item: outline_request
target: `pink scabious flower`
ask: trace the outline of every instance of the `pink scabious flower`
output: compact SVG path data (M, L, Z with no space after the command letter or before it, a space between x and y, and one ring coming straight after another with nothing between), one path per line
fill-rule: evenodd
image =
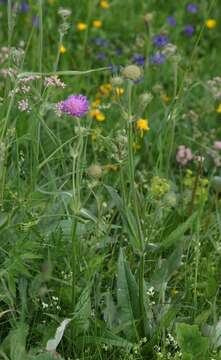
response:
M65 113L72 116L79 117L83 117L88 111L89 107L89 103L87 97L82 95L70 95L67 99L63 101L58 104L58 109L60 113Z
M221 141L215 141L213 145L213 148L216 150L221 150Z
M193 155L192 154L191 149L188 148L184 145L180 145L178 148L176 156L176 160L180 165L185 166L187 163L193 159Z

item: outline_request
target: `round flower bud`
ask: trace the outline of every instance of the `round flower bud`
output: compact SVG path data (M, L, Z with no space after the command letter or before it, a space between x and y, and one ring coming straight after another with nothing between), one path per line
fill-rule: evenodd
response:
M140 67L139 67L136 65L129 65L125 67L122 72L123 77L126 79L134 81L138 81L141 78L142 74Z
M97 178L97 179L101 178L102 174L102 167L98 164L93 164L88 168L87 172L90 177Z
M118 76L116 76L111 79L111 84L113 87L117 87L122 85L123 81L122 77Z
M139 97L139 107L141 112L143 112L148 105L152 100L153 99L153 95L150 93L146 93L148 92L141 94Z
M70 16L71 16L72 12L70 9L64 8L60 8L58 11L58 15L59 15L64 19L65 19Z

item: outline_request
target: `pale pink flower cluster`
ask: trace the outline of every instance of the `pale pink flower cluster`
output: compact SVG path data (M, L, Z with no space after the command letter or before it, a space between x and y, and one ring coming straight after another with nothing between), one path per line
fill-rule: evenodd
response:
M61 81L58 77L58 76L54 75L56 76L46 77L44 83L47 88L50 87L58 87L65 88L65 83Z
M23 99L19 101L18 100L18 105L17 103L19 111L24 112L30 112L31 110L31 108L30 108L28 99Z
M176 160L180 165L185 166L189 161L193 160L193 155L191 149L188 148L184 145L180 145L178 148L176 156Z

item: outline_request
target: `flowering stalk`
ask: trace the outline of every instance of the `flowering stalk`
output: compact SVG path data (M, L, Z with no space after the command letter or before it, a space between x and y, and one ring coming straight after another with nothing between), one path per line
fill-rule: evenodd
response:
M141 317L141 331L144 335L145 331L144 321L145 317L144 296L144 246L143 235L141 225L139 212L138 205L138 201L135 186L135 175L134 170L135 170L133 150L133 133L132 112L132 108L131 104L132 100L132 92L133 82L129 80L128 87L128 118L129 122L128 123L128 165L129 169L130 187L130 191L132 198L133 204L135 211L135 216L138 232L139 253L140 257L139 281L139 298Z

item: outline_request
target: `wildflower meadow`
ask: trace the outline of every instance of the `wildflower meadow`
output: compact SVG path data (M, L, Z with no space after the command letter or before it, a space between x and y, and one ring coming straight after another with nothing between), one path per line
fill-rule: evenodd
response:
M221 0L68 0L0 0L0 360L221 360Z

